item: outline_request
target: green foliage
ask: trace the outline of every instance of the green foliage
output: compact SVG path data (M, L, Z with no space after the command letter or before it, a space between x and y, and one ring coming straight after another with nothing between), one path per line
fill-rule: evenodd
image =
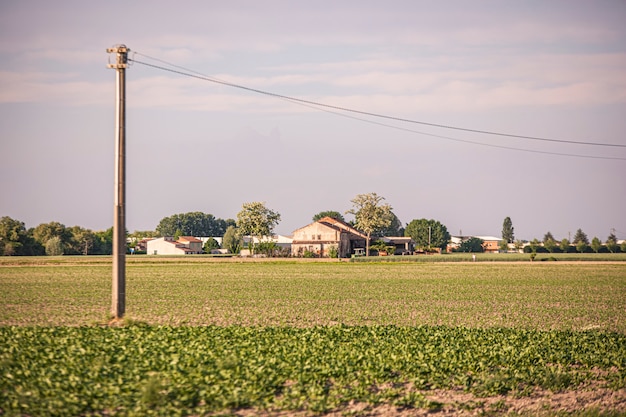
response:
M548 240L544 240L544 246L547 251L548 249L548 252L553 253L557 247L557 244L554 239L550 238L546 239Z
M544 244L549 241L555 241L555 239L551 232L549 231L544 235L543 242Z
M573 240L572 242L576 247L580 242L584 243L585 245L589 245L589 241L587 236L579 227L576 232Z
M369 255L369 243L370 237L387 228L392 224L393 218L392 207L388 204L381 204L385 197L379 196L375 193L359 194L352 201L354 207L346 212L355 216L355 228L365 233L368 238L366 242L366 255Z
M514 228L510 217L506 217L503 222L502 237L502 239L506 241L508 243L513 243L515 239L514 238Z
M180 236L209 237L214 236L223 236L228 226L235 225L234 220L230 219L224 220L219 218L215 218L212 214L208 214L200 212L189 212L174 215L161 219L156 229L157 234L161 236L175 236L178 232Z
M417 248L422 248L422 249L431 247L445 249L450 239L450 235L447 230L446 226L433 219L414 219L407 225L404 233L413 239Z
M42 255L44 252L43 246L32 238L32 234L26 230L24 223L7 216L5 216L0 219L0 256L27 255Z
M237 225L242 235L249 235L256 238L260 241L263 236L272 236L274 227L280 222L281 218L279 213L268 208L267 208L263 202L251 202L242 204L242 209L237 215ZM252 249L254 253L254 242Z
M480 253L485 251L483 246L484 242L482 239L476 237L472 237L460 243L458 251L463 252L467 252Z
M602 247L602 244L599 238L595 237L594 237L591 242L591 247L594 252L598 253Z
M202 415L233 412L245 408L325 413L354 401L374 405L388 403L399 406L438 409L442 404L427 402L422 390L464 387L468 392L483 396L528 392L535 388L557 391L576 388L592 381L623 389L626 376L626 335L598 332L543 331L499 328L486 329L434 326L401 327L393 326L269 327L213 326L193 327L141 326L114 328L86 327L0 327L0 403L6 415L107 415L113 410L121 414L146 415Z
M264 255L268 257L275 257L281 255L281 249L275 242L271 241L261 241L256 245L255 252Z
M529 247L532 253L537 253L541 246L539 241L535 238L529 243Z
M203 251L206 253L211 253L212 250L216 249L220 249L220 246L217 240L211 237L212 238L207 239L203 247Z
M617 241L617 237L612 232L608 237L606 242L606 246L608 250L612 253L616 252L618 248Z
M393 255L395 250L395 246L391 245L390 247L385 241L381 240L377 240L374 244L371 245L371 248L379 252L384 252L390 255Z
M391 220L390 225L386 227L379 230L376 233L377 236L404 236L405 229L402 227L402 223L399 218L394 214L396 213L391 212Z
M330 258L338 258L339 256L339 252L337 246L332 245L328 250L328 253Z
M343 216L340 212L330 210L328 211L322 211L318 213L313 216L312 221L315 222L321 219L321 218L328 217L345 222L345 220Z
M63 244L59 236L55 236L46 241L45 247L46 255L51 256L59 256L64 254L64 249Z
M568 239L567 238L563 238L560 243L559 247L562 252L564 253L568 253L570 248L570 243Z
M222 241L222 248L227 249L230 253L237 254L240 252L243 247L243 239L240 232L236 227L232 226L228 226L224 234Z

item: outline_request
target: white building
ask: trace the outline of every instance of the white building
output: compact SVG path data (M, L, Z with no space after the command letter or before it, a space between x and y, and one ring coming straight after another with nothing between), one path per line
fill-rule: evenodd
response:
M181 236L176 242L173 237L163 237L151 240L147 242L147 255L177 255L200 254L202 253L203 244L201 240L194 237L186 236Z

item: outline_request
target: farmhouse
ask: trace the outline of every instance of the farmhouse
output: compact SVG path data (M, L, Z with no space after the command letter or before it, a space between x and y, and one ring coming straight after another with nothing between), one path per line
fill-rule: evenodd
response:
M291 246L291 251L293 256L302 256L307 252L312 253L320 257L326 257L330 256L331 251L337 251L338 256L342 258L349 257L354 253L359 251L363 251L366 245L367 236L344 222L329 217L325 217L317 221L294 231Z
M175 241L173 237L163 237L151 240L147 242L147 254L152 255L177 255L200 254L202 253L202 240L188 236L181 236Z

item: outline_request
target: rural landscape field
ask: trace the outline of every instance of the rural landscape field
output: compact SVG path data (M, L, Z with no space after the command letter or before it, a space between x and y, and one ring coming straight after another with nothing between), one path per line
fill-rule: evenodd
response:
M111 265L109 257L45 257L0 259L0 415L355 415L625 415L626 407L626 261L501 262L417 262L357 262L290 260L256 260L129 256L127 268L126 319L117 323L110 323Z

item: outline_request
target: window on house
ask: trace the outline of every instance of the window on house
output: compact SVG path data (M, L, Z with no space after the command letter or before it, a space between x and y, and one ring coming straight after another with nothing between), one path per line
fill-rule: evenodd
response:
M317 240L321 240L321 236L319 233L317 236Z

